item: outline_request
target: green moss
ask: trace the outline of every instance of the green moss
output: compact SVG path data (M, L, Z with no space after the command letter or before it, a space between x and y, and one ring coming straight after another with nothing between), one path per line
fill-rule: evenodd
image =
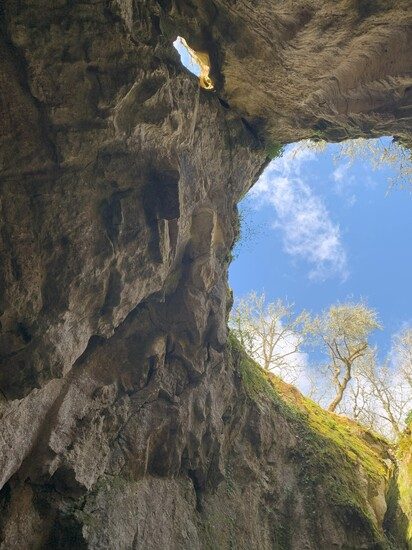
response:
M239 242L242 237L242 228L243 216L241 211L236 207L234 221L233 225L234 231L234 239L230 250L227 255L226 260L229 265L237 256L236 250L236 246Z
M280 143L275 141L275 142L270 143L266 148L266 155L268 159L272 160L282 155L283 151L283 145Z
M314 129L313 128L311 137L310 139L315 142L324 141L325 139L325 134L323 130L318 129Z
M370 515L369 508L364 492L360 488L361 482L358 474L360 466L372 482L378 482L389 477L389 468L385 462L387 445L383 438L367 430L350 420L328 412L312 401L304 397L294 388L263 369L245 354L236 338L231 333L229 340L232 356L240 372L246 393L261 407L269 399L274 408L287 419L289 424L298 436L300 443L299 447L292 451L292 458L300 468L300 479L309 513L316 508L316 492L321 487L340 519L356 528L369 533L372 540L378 541L382 538L375 525L375 521ZM316 528L314 524L314 536L316 540Z

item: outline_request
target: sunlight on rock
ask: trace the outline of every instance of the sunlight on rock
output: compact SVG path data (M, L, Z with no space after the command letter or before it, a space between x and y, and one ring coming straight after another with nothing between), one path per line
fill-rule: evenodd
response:
M208 52L197 52L189 46L184 38L178 37L173 44L180 55L182 64L191 72L199 78L199 83L202 88L208 90L213 90L214 86L212 80L209 75L210 71L210 60Z

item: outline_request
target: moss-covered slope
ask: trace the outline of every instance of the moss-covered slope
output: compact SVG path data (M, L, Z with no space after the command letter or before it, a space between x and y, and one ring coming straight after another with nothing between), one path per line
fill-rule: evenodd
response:
M242 382L249 397L261 406L269 401L276 412L284 417L299 440L299 446L293 451L299 472L300 485L307 509L322 511L323 499L327 501L338 523L350 526L353 532L370 533L365 548L407 548L398 527L393 524L392 529L397 532L390 532L384 527L386 515L388 511L387 496L392 476L396 470L395 459L386 440L349 419L326 411L318 405L301 394L297 389L264 370L241 350L239 343L231 336L231 347L241 373ZM410 505L411 463L409 460L409 470L406 464L401 467L399 475L399 490L405 511ZM314 530L320 518L314 517ZM349 547L358 548L359 542Z

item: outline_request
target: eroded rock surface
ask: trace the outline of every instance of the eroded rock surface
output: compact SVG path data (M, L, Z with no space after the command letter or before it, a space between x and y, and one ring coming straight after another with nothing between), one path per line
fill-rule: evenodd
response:
M1 114L0 321L0 433L0 539L2 548L231 548L365 548L384 543L381 513L348 517L329 506L319 481L311 517L304 500L300 470L290 457L299 446L298 434L283 413L264 400L260 406L246 394L237 362L227 350L226 316L231 300L227 285L227 268L237 229L236 201L251 187L266 163L271 142L286 142L321 132L329 139L389 133L410 141L410 12L405 1L358 11L369 2L330 2L238 3L141 2L4 1L1 7L0 110ZM194 47L209 50L217 91L205 93L182 67L171 43L179 33ZM372 498L383 499L385 490L374 485Z

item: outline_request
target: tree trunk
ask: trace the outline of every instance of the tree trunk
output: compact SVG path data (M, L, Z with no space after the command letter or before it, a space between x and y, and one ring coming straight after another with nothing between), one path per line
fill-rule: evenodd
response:
M337 393L335 397L329 405L327 411L334 412L342 400L348 384L351 379L351 363L346 363L345 367L346 367L345 375L342 381L342 383L338 383L338 389Z

